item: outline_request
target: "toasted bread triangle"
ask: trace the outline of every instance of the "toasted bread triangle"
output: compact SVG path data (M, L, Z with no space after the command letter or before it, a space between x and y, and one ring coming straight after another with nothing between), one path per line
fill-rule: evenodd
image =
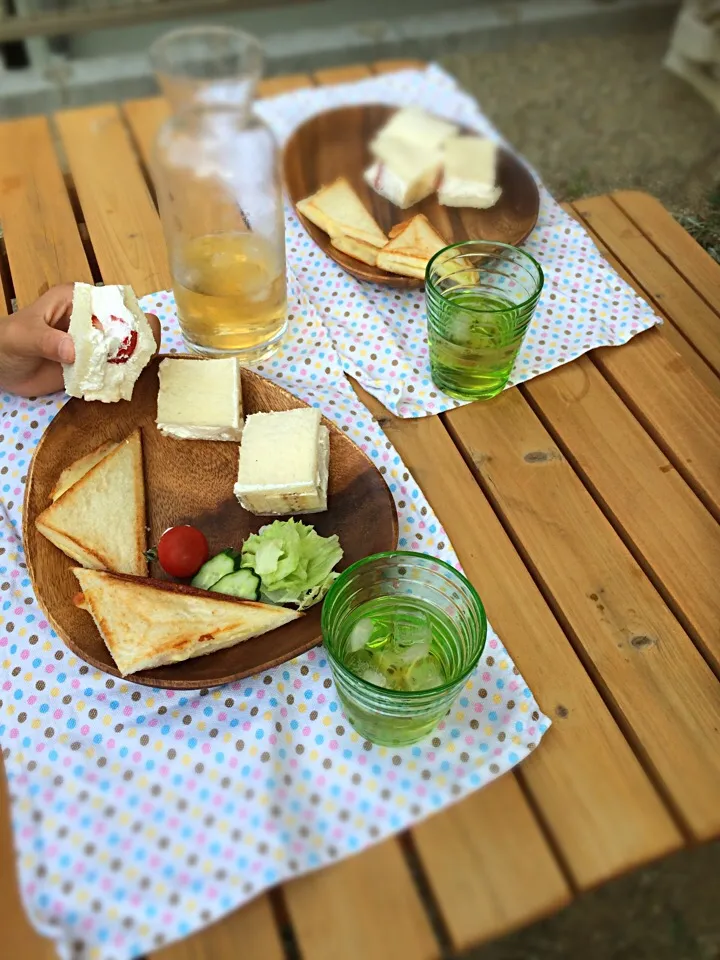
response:
M393 228L390 240L383 249L383 253L391 253L427 260L445 246L446 242L430 223L426 216L422 214L418 214Z
M168 582L76 568L74 572L82 590L82 597L75 602L91 614L108 649L123 676L142 670L179 662L216 651L271 631L303 615L293 610L262 603L241 600Z
M393 228L390 240L378 254L377 266L387 271L424 279L426 265L431 258L446 245L446 241L441 237L423 214L419 214Z
M331 237L331 244L337 249L347 254L355 259L372 266L376 265L379 249L371 244L348 237L343 236Z
M50 495L52 500L56 500L80 479L109 453L119 445L116 441L107 441L63 470Z
M333 183L322 187L313 195L297 203L297 208L300 213L327 233L331 237L343 236L353 238L376 247L383 247L387 240L386 236L364 205L346 178L340 176Z
M143 477L141 436L139 428L85 472L35 519L36 529L75 561L89 568L143 576L147 574L147 565L144 555L146 547L145 494Z

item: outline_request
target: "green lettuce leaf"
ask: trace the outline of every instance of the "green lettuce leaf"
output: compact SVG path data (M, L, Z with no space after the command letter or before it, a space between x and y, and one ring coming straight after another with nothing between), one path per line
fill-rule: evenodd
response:
M295 604L301 611L322 600L336 576L332 570L344 555L337 536L321 537L313 527L292 519L284 521L275 521L249 537L243 545L241 566L252 569L261 579L261 600L276 604Z

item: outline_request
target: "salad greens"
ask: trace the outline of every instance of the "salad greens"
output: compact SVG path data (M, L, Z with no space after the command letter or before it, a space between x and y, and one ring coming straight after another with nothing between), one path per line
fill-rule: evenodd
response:
M249 537L242 546L240 568L251 569L260 579L260 599L268 603L296 605L302 611L323 599L338 574L332 571L343 555L337 535L322 537L313 528L293 519L275 521Z

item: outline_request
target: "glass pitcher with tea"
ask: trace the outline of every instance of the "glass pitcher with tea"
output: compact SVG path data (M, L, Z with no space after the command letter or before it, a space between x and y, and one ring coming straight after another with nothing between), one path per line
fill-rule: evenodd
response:
M257 363L275 352L287 330L284 217L277 147L272 133L253 112L253 99L262 68L262 51L259 41L242 31L221 27L201 27L176 30L157 40L149 52L158 82L173 112L157 133L153 162L153 174L170 263L179 321L186 343L194 351L211 357L237 355L245 363Z

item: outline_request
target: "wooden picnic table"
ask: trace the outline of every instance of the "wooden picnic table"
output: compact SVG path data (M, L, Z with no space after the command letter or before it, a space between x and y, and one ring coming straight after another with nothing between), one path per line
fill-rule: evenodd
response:
M275 890L196 935L151 953L152 960L231 960L242 943L244 957L281 960L289 943L306 960L430 960L497 936L559 909L583 891L657 858L720 833L720 538L720 268L649 194L622 191L565 206L589 230L610 262L665 319L664 326L646 331L621 348L602 348L486 402L425 419L399 420L357 388L428 497L486 605L489 617L555 726L521 768L400 836ZM0 274L4 299L22 306L61 280L131 284L139 296L171 286L166 251L147 172L150 143L167 106L153 98L77 109L0 123L0 220L4 234ZM5 795L0 818L0 925L5 956L35 960L55 954L24 920L16 887ZM410 64L396 61L266 80L262 95L368 76Z

